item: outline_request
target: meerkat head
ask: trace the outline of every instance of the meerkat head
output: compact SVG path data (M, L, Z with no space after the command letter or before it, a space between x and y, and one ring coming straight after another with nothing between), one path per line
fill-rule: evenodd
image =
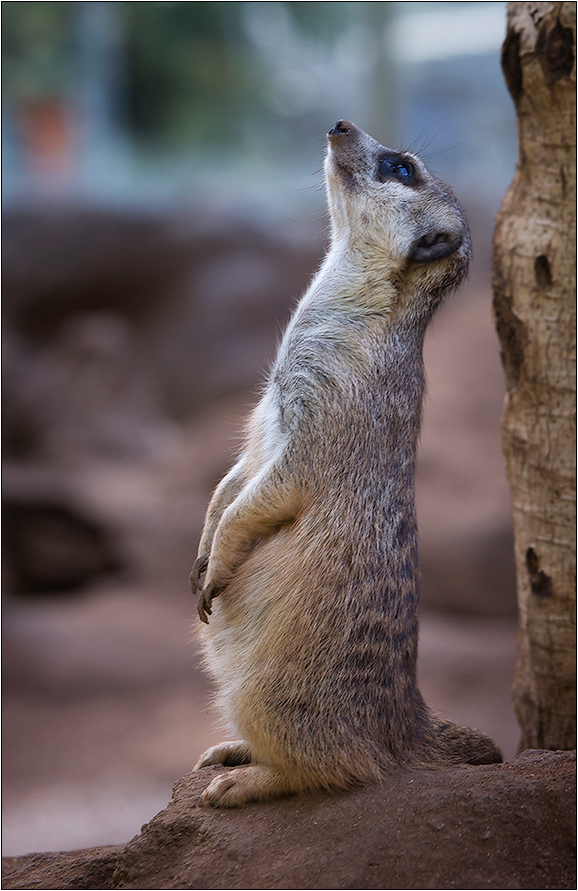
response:
M467 273L471 252L470 234L464 213L450 189L430 174L418 156L408 152L400 152L384 147L349 121L339 120L329 132L325 171L329 208L332 225L332 245L346 248L356 266L371 265L377 275L387 279L401 296L415 291L430 295L430 309L435 308L445 292L458 284Z

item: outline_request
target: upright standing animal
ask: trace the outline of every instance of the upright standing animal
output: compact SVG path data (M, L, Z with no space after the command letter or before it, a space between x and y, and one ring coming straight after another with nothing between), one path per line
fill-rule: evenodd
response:
M417 156L385 148L350 122L341 120L329 131L325 173L332 230L328 255L288 324L262 398L250 418L242 457L217 487L209 506L190 586L201 589L199 611L206 662L217 683L219 706L238 740L213 747L200 758L195 769L218 763L235 767L213 779L203 794L202 802L226 808L315 788L343 788L384 778L393 764L443 761L479 764L501 761L499 749L483 734L436 718L428 711L416 684L419 582L414 497L414 470L424 384L422 348L426 327L445 294L455 288L467 272L471 251L467 219L449 188L431 175Z

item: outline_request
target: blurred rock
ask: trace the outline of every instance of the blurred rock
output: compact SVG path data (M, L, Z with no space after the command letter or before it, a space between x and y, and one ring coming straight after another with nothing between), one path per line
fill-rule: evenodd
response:
M4 533L4 551L11 590L18 593L39 594L55 591L68 591L87 583L95 576L120 569L122 564L114 555L114 547L105 529L59 503L19 502L4 500L2 508L2 518Z
M31 487L53 469L50 504L36 502L30 490L23 504L6 504L13 532L4 545L16 588L38 587L43 577L51 591L60 579L66 588L84 577L80 568L89 553L71 553L80 546L80 517L69 505L70 491L115 542L123 561L139 573L150 571L171 530L178 539L197 534L213 479L203 485L203 506L177 530L163 501L161 476L168 475L181 432L173 418L188 419L215 400L254 388L274 348L276 334L292 300L298 298L323 246L299 225L288 231L256 219L201 211L192 217L66 209L37 208L8 215L4 222L4 325L3 426L4 458L21 477L29 469ZM32 568L26 576L23 547L40 549L58 525L63 550L68 548L71 576ZM194 504L198 473L181 487ZM35 536L25 536L24 511L33 512ZM56 540L53 549L55 563L61 563Z
M4 320L2 334L2 436L3 460L27 460L38 456L43 448L46 434L54 419L64 412L64 404L45 358L15 330L9 321Z
M51 345L66 318L81 312L112 310L130 322L143 347L148 371L159 380L168 412L184 419L208 401L254 386L272 354L278 330L286 319L291 305L299 298L324 250L322 227L301 223L280 227L271 221L198 207L194 216L48 209L13 212L4 217L3 290L5 319L28 344Z
M140 355L135 336L128 322L117 312L87 312L73 315L64 321L49 347L33 349L9 329L4 332L5 349L3 382L5 458L49 461L62 464L83 460L92 455L117 460L142 460L157 457L177 431L161 403L157 382Z
M55 460L76 454L86 455L93 453L116 460L135 461L160 457L176 432L176 426L169 421L159 393L158 381L152 375L129 323L117 312L87 312L70 316L63 322L45 355L55 385L66 405L61 417L54 417L49 429L45 431L46 448Z
M63 488L50 484L43 488L35 485L34 478L26 474L13 473L5 467L3 478L2 516L3 530L2 553L5 592L20 594L44 594L55 591L66 592L76 589L103 574L118 572L124 565L110 530L71 498Z
M3 218L3 296L5 317L12 322L21 334L36 343L50 343L65 316L81 311L108 309L121 312L130 319L141 319L158 299L166 279L174 277L187 265L189 252L185 241L166 238L167 222L158 214L103 211L94 208L42 206L6 213Z
M114 511L98 510L97 500L85 489L90 468L108 462L108 477L119 463L126 466L124 478L135 465L158 461L177 437L177 429L161 405L155 381L140 357L130 325L118 312L84 312L65 319L51 345L32 349L11 329L5 330L4 411L5 466L2 509L4 524L3 557L8 580L5 590L21 593L75 590L101 573L111 572L131 563L125 535Z

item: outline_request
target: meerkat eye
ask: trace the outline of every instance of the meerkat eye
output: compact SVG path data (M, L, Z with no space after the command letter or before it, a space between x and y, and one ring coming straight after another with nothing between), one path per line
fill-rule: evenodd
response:
M413 166L408 162L403 162L393 167L393 174L402 179L410 178L413 174Z
M409 184L415 180L415 169L413 164L406 160L401 159L399 155L386 155L380 159L377 172L378 178L382 181L393 179Z

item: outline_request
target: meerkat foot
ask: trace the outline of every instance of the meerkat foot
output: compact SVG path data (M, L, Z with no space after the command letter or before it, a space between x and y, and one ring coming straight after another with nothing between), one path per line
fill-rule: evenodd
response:
M240 807L251 801L262 801L283 796L297 791L294 785L275 767L265 765L253 764L233 769L215 778L204 791L201 798L201 803L215 807L231 808Z
M203 588L203 584L200 578L204 573L208 567L209 557L208 555L203 554L196 559L191 571L189 579L189 583L192 591L200 590Z
M235 741L224 742L210 748L203 753L198 760L193 769L195 771L207 766L221 764L231 767L251 763L251 754L249 746L244 740L237 740Z

